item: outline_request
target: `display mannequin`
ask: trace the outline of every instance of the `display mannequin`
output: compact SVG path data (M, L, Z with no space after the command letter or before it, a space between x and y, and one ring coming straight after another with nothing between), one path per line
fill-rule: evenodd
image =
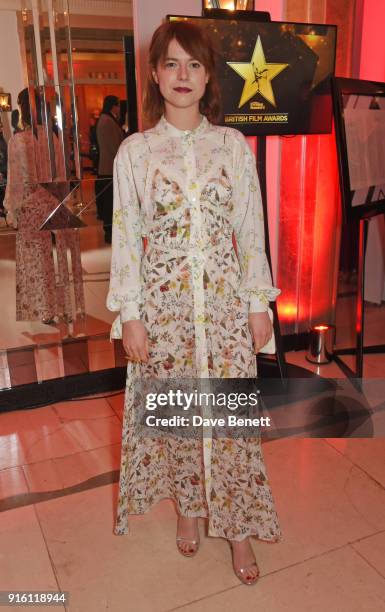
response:
M38 123L36 131L32 129L28 92L27 88L19 94L18 101L20 108L23 130L11 137L8 144L8 166L7 183L4 206L7 212L7 223L17 228L16 241L16 320L40 321L53 324L55 317L62 317L67 321L72 320L73 316L67 250L71 252L72 273L74 282L75 310L77 314L83 314L85 310L80 253L79 231L71 229L55 230L55 238L58 266L58 276L56 280L53 251L54 246L51 232L39 229L53 210L57 207L60 201L50 191L50 164L48 144L44 126ZM56 135L52 135L55 143ZM47 188L40 184L46 184Z

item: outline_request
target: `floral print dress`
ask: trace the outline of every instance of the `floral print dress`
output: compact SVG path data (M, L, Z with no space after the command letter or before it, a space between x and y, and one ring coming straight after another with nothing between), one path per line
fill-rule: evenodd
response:
M70 272L72 272L75 305L76 313L83 314L85 310L85 303L81 261L80 240L78 229L55 230L57 263L57 279L55 273L54 252L51 232L38 229L61 202L39 183L51 183L48 143L44 127L38 125L36 138L31 129L27 129L12 136L8 144L8 178L4 202L4 206L7 211L7 222L17 228L16 241L16 321L39 321L48 320L58 315L65 316L71 319L73 315L71 292ZM59 166L58 175L64 177L64 169ZM71 271L69 264L67 254L68 249L71 254ZM58 185L66 187L65 182ZM54 145L58 140L54 136ZM55 158L60 160L60 155Z
M128 533L128 515L143 513L162 498L173 498L181 515L208 518L208 535L239 540L253 534L262 540L277 541L281 535L262 454L260 438L203 437L196 439L171 436L140 437L136 428L135 380L139 378L256 378L256 362L248 321L248 313L266 311L279 292L272 284L264 249L263 213L254 157L245 138L237 130L211 125L203 115L200 125L193 131L181 131L162 118L154 128L131 136L122 143L114 163L114 205L111 274L107 305L110 310L120 312L111 329L111 338L122 338L122 323L140 318L148 331L150 360L142 364L129 362L127 372L118 506L115 534ZM232 244L235 234L237 253Z

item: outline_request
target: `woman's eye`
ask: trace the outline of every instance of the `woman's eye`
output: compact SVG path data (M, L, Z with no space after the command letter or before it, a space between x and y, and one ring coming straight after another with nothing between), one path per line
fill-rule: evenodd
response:
M201 64L198 62L192 62L191 65L194 68L200 68Z
M168 62L166 62L165 67L172 67L176 66L176 62L170 61Z

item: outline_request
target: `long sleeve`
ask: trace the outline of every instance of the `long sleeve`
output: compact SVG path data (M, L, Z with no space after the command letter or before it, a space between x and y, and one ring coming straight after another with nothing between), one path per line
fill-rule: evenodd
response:
M129 149L129 144L127 140L120 148L114 162L113 186L114 198L113 207L112 252L110 280L110 285L107 300L107 308L112 311L120 311L120 324L130 320L140 319L140 307L142 299L142 287L140 270L143 248L142 243L140 205L136 190Z
M238 256L242 273L238 294L245 301L249 302L249 312L262 312L267 311L269 302L274 301L281 291L272 286L271 275L265 252L263 209L258 176L256 170L255 158L244 136L236 131L234 151L234 163L232 223L236 239Z

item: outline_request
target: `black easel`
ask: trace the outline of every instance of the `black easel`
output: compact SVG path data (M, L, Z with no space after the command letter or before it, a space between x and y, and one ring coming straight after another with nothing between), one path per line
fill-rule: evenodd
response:
M272 271L268 222L267 199L266 174L266 136L257 136L257 160L256 164L260 185L264 219L265 247L266 256L271 270ZM276 348L276 359L281 379L287 378L287 369L283 344L278 315L277 306L275 301L269 304L274 314L273 325Z
M368 347L364 347L364 328L365 324L364 307L365 267L365 258L367 241L369 225L369 221L372 216L360 218L359 229L358 258L358 266L357 273L358 277L357 288L356 317L356 347L350 348L338 349L334 351L334 360L348 378L363 378L363 357L365 353L376 354L385 352L385 345L372 345ZM341 359L340 355L353 355L355 354L355 371L351 368Z
M343 220L347 223L352 220L359 219L358 251L357 262L358 279L356 297L356 342L355 347L334 350L333 359L349 379L358 387L363 376L363 357L365 353L377 354L385 352L385 344L364 347L364 328L365 324L364 301L365 273L365 258L369 224L371 217L385 213L385 197L381 190L373 200L374 186L368 186L367 194L362 202L358 201L353 206L353 198L354 192L351 187L349 160L344 113L344 99L352 95L356 98L362 95L376 101L377 97L385 98L385 83L340 77L333 77L331 81L332 87L332 93L340 184L342 203ZM355 355L355 370L351 368L341 359L341 355ZM378 106L368 108L378 108Z

